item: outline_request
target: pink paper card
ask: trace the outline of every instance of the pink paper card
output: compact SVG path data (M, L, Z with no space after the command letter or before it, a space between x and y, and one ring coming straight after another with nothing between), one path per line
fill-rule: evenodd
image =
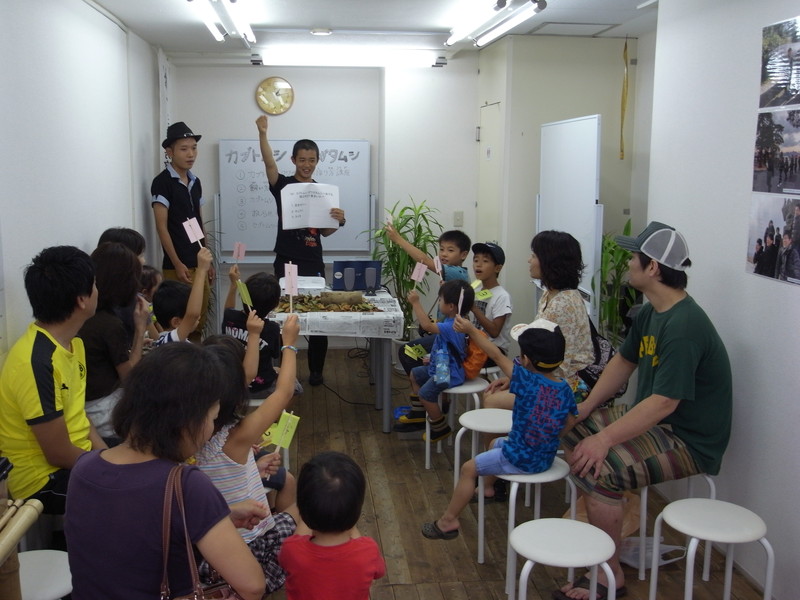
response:
M417 262L410 278L415 281L420 282L424 280L425 275L427 271L427 266L421 262Z
M298 269L297 265L288 262L285 266L285 270L284 274L286 293L291 296L294 296L298 294Z
M461 315L462 308L464 297L464 289L462 288L460 292L458 303L458 314Z
M439 259L438 255L433 258L435 270L437 274L441 277L442 275L442 266L440 258Z
M199 225L196 218L192 218L185 221L183 225L188 237L191 242L201 244L201 241L204 237L203 231Z
M245 259L246 244L239 242L235 242L233 250L233 258L237 261Z

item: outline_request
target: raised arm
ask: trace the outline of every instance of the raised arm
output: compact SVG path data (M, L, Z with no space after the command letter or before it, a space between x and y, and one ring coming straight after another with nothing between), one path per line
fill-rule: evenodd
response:
M228 276L230 282L224 306L225 309L234 308L236 307L236 296L237 286L236 284L240 277L239 272L238 265L235 264L230 267Z
M184 342L195 329L202 310L202 304L205 282L207 278L212 259L212 254L206 247L202 247L197 255L197 260L198 264L192 282L192 286L185 313L177 329L177 334L180 340Z
M492 343L489 339L478 330L472 322L458 314L455 319L454 329L459 332L468 334L474 343L476 343L487 355L492 360L496 363L507 376L511 376L513 369L513 361L501 352L499 348Z
M281 364L275 390L272 394L265 399L257 409L246 416L230 433L227 441L223 449L228 456L237 462L251 450L252 445L260 442L262 434L278 419L293 397L296 374L296 350L295 346L299 333L299 323L297 315L293 314L288 316L283 326L282 335L284 345L281 355Z
M391 241L401 247L414 261L423 263L427 266L429 270L435 271L435 266L433 258L429 256L406 240L402 236L390 223L384 224L384 230Z
M262 114L256 121L259 133L259 142L263 160L265 165L267 177L269 184L273 185L277 182L279 174L278 168L267 136L268 124L268 120L266 116Z
M245 379L249 386L258 373L259 355L261 341L260 337L265 324L263 319L259 317L255 310L251 309L247 319L246 326L248 337L243 364L245 375Z
M421 328L427 332L433 334L439 334L439 329L437 324L432 321L427 313L422 306L418 292L416 290L412 290L407 296L407 298L412 307L415 316Z

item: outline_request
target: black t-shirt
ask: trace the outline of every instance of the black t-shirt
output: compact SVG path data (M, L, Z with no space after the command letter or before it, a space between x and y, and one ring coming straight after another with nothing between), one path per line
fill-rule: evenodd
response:
M199 248L196 243L190 241L183 224L187 219L196 218L201 226L200 207L202 196L201 181L195 177L191 186L191 190L166 169L155 177L151 185L151 195L156 196L161 196L169 202L167 224L167 228L176 253L183 264L189 268L197 268L197 255ZM162 269L171 269L175 268L165 252L162 264Z
M280 327L275 321L266 320L261 335L257 376L250 384L249 389L251 393L260 392L270 387L276 380L277 374L273 366L273 359L279 357L281 344ZM222 324L222 333L236 337L245 347L247 345L248 335L246 326L247 316L242 310L229 308L224 310L224 316Z
M300 266L299 275L319 275L319 272L312 272L306 267L311 267L311 271L315 268L310 266L323 265L323 259L320 228L310 228L283 230L281 193L282 189L291 184L301 183L294 176L288 177L280 173L277 182L269 188L276 200L278 216L278 228L274 251L276 255L276 262L284 263L290 261ZM324 265L321 273L324 277Z
M120 385L120 379L116 367L130 359L129 353L131 345L126 329L121 319L111 312L104 310L99 310L84 323L78 333L84 344L86 355L87 383L86 390L86 400L90 401L109 395Z

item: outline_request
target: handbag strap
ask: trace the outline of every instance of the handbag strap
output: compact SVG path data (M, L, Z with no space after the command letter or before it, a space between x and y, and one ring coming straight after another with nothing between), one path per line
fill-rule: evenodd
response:
M165 490L163 513L162 534L162 541L163 565L160 600L169 600L170 594L168 579L168 561L170 542L171 519L173 498L176 498L183 525L188 560L192 577L193 590L196 598L203 598L203 595L197 565L195 560L186 522L182 488L182 475L183 465L178 464L171 469L167 479Z

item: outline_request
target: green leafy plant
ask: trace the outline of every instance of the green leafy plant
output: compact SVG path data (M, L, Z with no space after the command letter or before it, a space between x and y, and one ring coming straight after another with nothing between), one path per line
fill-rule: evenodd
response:
M382 280L398 300L404 319L404 339L408 339L410 331L413 327L414 319L413 310L407 299L407 295L416 285L424 291L429 290L429 282L425 280L418 284L410 278L415 265L413 259L399 246L390 241L384 229L380 227L369 232L374 243L373 259L382 261ZM424 201L417 203L410 197L411 203L402 205L398 201L389 209L385 209L387 218L404 239L429 256L436 254L438 249L438 240L443 228L435 216L438 210L430 206Z
M628 263L632 253L620 247L615 240L615 235L608 233L603 235L602 241L600 269L597 274L599 278L592 277L592 286L595 293L599 295L599 327L601 334L608 338L615 347L619 345L624 337L624 322L623 318L635 301L636 291L627 284L625 276L628 270ZM631 222L629 218L624 227L622 235L629 236L631 232Z

